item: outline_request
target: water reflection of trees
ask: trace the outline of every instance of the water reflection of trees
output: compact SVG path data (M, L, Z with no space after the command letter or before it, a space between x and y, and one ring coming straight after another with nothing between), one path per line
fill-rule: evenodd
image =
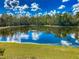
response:
M71 33L75 33L77 38L78 38L79 32L79 28L77 27L57 27L43 26L23 26L21 27L14 27L0 30L0 35L12 35L17 32L29 32L27 31L31 30L44 31L48 33L55 33L57 36L62 37L66 36L66 35Z

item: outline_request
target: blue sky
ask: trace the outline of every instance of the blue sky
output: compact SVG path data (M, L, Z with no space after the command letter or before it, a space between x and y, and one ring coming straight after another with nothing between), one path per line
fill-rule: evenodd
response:
M32 14L30 15L34 15L38 13L39 14L51 14L49 15L53 14L58 13L73 12L75 13L78 12L78 7L77 10L74 8L76 7L73 7L74 5L79 6L79 0L1 0L0 3L0 14L6 13L9 14L17 14L28 15ZM73 11L74 9L76 10L74 11Z

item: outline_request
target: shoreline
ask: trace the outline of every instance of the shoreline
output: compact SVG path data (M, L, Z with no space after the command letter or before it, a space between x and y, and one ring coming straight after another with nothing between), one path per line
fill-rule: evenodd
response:
M59 27L64 28L69 27L73 28L71 27L75 27L79 28L79 26L57 26L45 25L23 25L19 26L8 26L0 27L0 31L2 29L10 28L19 27L31 26L40 26L51 27Z
M0 42L0 44L21 44L28 45L26 44L33 45L40 45L51 46L64 47L70 47L75 48L79 48L79 46L77 45L70 45L68 46L64 45L52 44L49 43L45 44L46 43L42 44L44 43L39 43L27 42L22 43L18 42Z

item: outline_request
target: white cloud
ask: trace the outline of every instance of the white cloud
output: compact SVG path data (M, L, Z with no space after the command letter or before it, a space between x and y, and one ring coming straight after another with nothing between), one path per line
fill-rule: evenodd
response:
M26 12L26 15L24 16L31 17L31 13L30 12Z
M38 4L36 3L32 3L31 6L31 11L36 11L40 9Z
M11 14L10 9L14 11L15 14L20 14L21 15L27 13L23 10L30 8L29 7L27 4L20 6L19 5L19 0L5 0L4 5L5 8L9 10L10 13L7 14Z
M40 12L39 11L38 16L41 16L43 14Z
M43 13L43 15L50 15L51 16L61 12L57 11L58 10L52 10L48 12L46 11L47 12Z
M14 36L7 36L6 39L7 37L7 42L12 42L21 43L21 40L22 38L29 39L29 35L24 33L21 33L17 32L19 33L12 35Z
M39 38L39 37L38 33L34 32L32 34L32 39L34 40L38 40Z
M73 34L70 34L71 38L75 39L75 33L71 33Z
M17 0L5 0L4 5L4 7L8 9L12 9L19 5L19 1Z
M79 43L79 41L77 40L74 42Z
M67 42L68 41L62 40L61 39L61 44L65 46L69 46L71 44Z
M14 14L10 12L7 12L7 15L9 15L13 16Z
M51 15L56 14L56 10L52 11L51 11L47 14L51 16L53 16Z
M40 35L42 34L42 33L35 31L33 31L32 34L32 39L34 40L38 40Z
M7 38L6 36L7 42L11 42L11 36L7 36Z
M65 5L60 5L58 9L64 9L65 7Z
M79 0L77 0L78 1L79 3Z
M16 13L22 14L26 13L24 10L29 8L30 7L26 4L22 6L18 6L14 9L15 13L18 9L18 12Z
M36 11L40 9L38 4L36 3L32 3L30 8L28 5L27 4L23 5L20 6L19 4L19 0L5 0L4 5L5 8L8 9L9 12L6 14L10 15L11 14L12 15L11 9L16 15L22 16L23 15L30 16L30 13L27 13L25 10L29 9L29 7L31 11Z
M19 9L21 11L25 9L28 9L30 7L26 4L22 6L18 6L14 9Z
M57 14L55 13L59 13L61 12L54 10L50 10L52 11L48 12L48 16L49 14L51 16Z
M78 3L76 4L75 4L72 6L73 10L72 9L74 16L78 11L79 13L79 3Z
M62 0L62 2L68 2L70 0Z
M19 5L19 0L5 0L4 5L5 8L8 9L9 12L7 12L8 15L12 15L15 14L18 15L19 17L25 15L27 16L30 17L31 14L28 12L24 10L30 9L31 11L36 11L42 8L39 8L39 5L37 3L32 3L30 7L26 4L25 5L22 5L21 6ZM13 10L11 11L11 10ZM13 11L13 12L12 12ZM40 15L40 14L39 15Z
M28 9L30 7L26 4L22 7L23 11L24 9Z
M33 16L36 17L41 17L39 16L44 15L40 12L38 13L37 13Z
M21 43L21 37L20 39L21 33L20 32L16 32L18 33L11 35L13 36L7 36L7 42L12 42Z
M21 33L20 37L19 35L20 39L25 38L25 39L29 39L29 35L24 33Z
M62 14L66 13L66 11L63 11Z

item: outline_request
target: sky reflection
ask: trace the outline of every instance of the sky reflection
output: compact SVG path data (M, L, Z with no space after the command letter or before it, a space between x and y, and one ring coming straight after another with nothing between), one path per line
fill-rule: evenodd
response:
M54 34L50 33L43 32L41 31L42 32L38 31L28 31L27 33L25 32L26 33L20 32L14 33L11 37L10 35L8 36L0 36L0 42L10 42L23 43L28 43L28 42L42 44L48 44L57 45L70 46L76 46L74 45L79 46L79 41L75 38L75 34L74 33L70 34L69 34L63 38L59 37L55 34L53 33Z

